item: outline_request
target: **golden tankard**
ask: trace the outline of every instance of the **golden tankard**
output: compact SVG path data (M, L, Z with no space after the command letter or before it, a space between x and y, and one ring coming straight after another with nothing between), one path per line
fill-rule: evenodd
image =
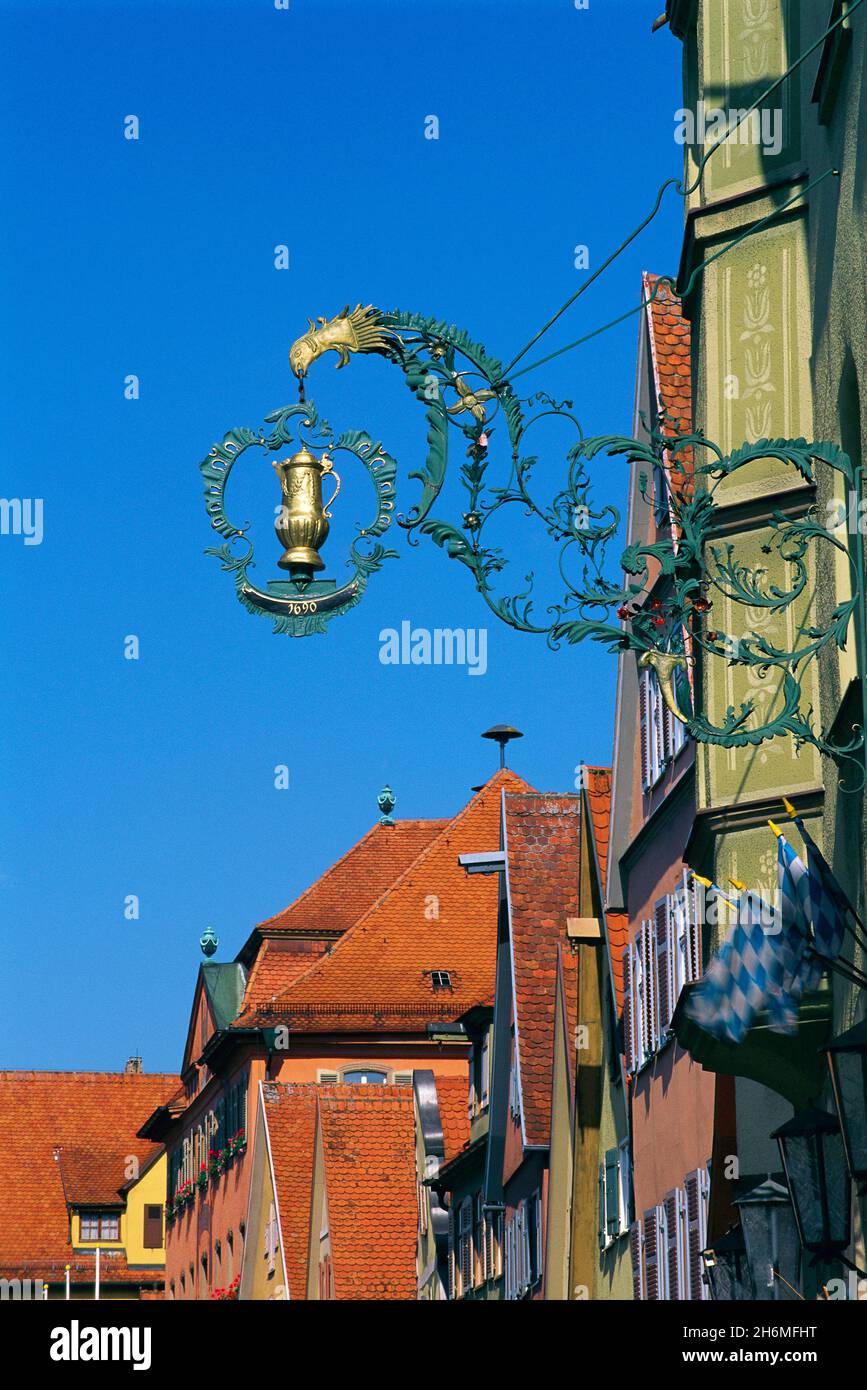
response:
M283 502L275 527L276 535L286 550L277 563L281 568L289 570L293 578L311 577L312 572L324 569L324 563L317 550L325 541L329 532L330 507L339 493L341 481L326 453L319 459L304 446L299 451L287 460L272 462L281 482ZM336 483L335 489L327 504L323 504L322 478L331 473Z

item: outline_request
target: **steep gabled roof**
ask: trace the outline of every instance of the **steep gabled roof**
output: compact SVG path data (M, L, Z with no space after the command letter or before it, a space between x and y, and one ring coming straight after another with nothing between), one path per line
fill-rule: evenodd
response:
M262 1089L264 1112L272 1163L272 1169L290 1299L306 1299L307 1277L318 1087L313 1084L281 1084L265 1082Z
M239 1027L284 1022L300 1031L404 1031L437 1019L454 1019L474 1005L491 1001L495 969L498 884L495 876L467 875L457 861L460 854L477 851L479 844L498 843L501 791L527 789L527 784L509 769L499 771L389 885L377 902L365 910L331 950L274 999L247 1009L236 1022ZM448 971L449 985L435 990L433 972Z
M416 1185L415 1114L411 1087L339 1086L320 1089L319 1111L335 1295L337 1299L412 1300L416 1298L417 1206Z
M524 1138L526 1146L547 1146L550 1133L555 994L559 945L566 940L567 917L579 915L580 903L582 799L579 795L538 794L508 794L504 799L515 1030L524 1122Z
M120 1189L128 1183L130 1158L135 1158L142 1170L159 1151L159 1146L135 1136L147 1115L177 1090L178 1076L164 1074L4 1071L0 1073L0 1273L13 1269L49 1278L71 1262L74 1282L93 1282L93 1259L71 1260L67 1205L122 1205ZM104 1279L135 1282L149 1276L127 1270L122 1255L105 1266Z

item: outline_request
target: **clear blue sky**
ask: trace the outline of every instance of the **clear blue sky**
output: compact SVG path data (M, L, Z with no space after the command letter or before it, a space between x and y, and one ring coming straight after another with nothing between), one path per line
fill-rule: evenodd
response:
M0 857L4 994L0 1066L116 1069L135 1051L152 1071L179 1066L203 928L213 926L229 959L257 922L283 907L371 825L384 781L396 788L399 817L451 815L496 765L496 749L477 735L495 721L523 729L512 764L540 789L571 789L576 763L611 761L614 660L594 645L559 652L495 624L463 571L425 540L372 578L365 601L322 636L293 642L243 610L213 557L197 463L217 437L296 398L286 352L311 315L336 313L347 300L412 309L461 323L505 361L580 283L572 248L586 243L593 269L646 212L662 179L682 172L672 115L680 103L680 44L650 28L663 0L592 0L586 12L566 0L289 1L105 3L2 3L4 66L1 113L4 497L44 498L44 543L1 536L3 661ZM338 376L332 354L312 372L309 391L335 428L369 428L400 461L403 506L416 495L405 474L423 460L425 425L398 372L377 359L356 360ZM637 327L635 318L522 383L573 399L586 433L630 431ZM545 340L555 347L638 302L640 271L677 268L683 205L672 196L653 225ZM378 633L407 619L417 626L487 626L488 672L381 665ZM238 482L236 514L254 521L262 580L275 575L274 473L259 455ZM507 533L515 587L548 553L540 536L521 526ZM566 441L554 433L540 445L539 481L559 485ZM624 500L623 464L600 462L600 498ZM290 270L274 270L274 246L290 246ZM125 895L139 895L140 921L124 920ZM141 660L124 660L125 635L139 636ZM124 400L124 377L140 376L140 400ZM140 140L122 138L126 115L140 117ZM289 765L290 789L274 789L274 765ZM423 139L428 114L440 118L440 140ZM348 478L345 525L357 497Z

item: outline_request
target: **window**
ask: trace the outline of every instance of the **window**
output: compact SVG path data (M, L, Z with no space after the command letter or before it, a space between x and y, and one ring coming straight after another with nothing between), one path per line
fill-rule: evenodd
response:
M509 1083L509 1099L510 1113L516 1121L520 1119L520 1089L515 1039L513 1033L512 1040L512 1050Z
M687 1175L684 1181L685 1261L686 1268L684 1297L692 1301L705 1300L710 1298L709 1286L704 1278L701 1254L707 1243L707 1222L709 1191L709 1175L707 1169L696 1169Z
M458 1261L459 1297L470 1291L473 1286L473 1199L467 1196L461 1203L458 1214L459 1220Z
M119 1237L119 1215L91 1211L81 1213L80 1222L80 1240L85 1241L117 1241Z
M386 1084L388 1080L388 1072L375 1069L360 1069L358 1070L348 1070L343 1073L343 1084Z
M675 1008L684 985L700 978L702 971L700 900L690 873L685 870L682 882L674 892L656 901L653 918L642 921L634 940L624 948L624 1047L628 1072L633 1075L669 1040Z
M485 1243L484 1258L484 1277L486 1281L496 1280L502 1273L502 1212L484 1212L484 1239Z
M646 1211L642 1221L635 1221L629 1229L632 1260L634 1297L653 1301L706 1300L711 1296L703 1275L701 1252L706 1243L709 1179L707 1169L696 1169L686 1175L683 1187L670 1190L659 1205Z
M505 1255L506 1298L514 1300L523 1298L542 1277L543 1257L541 1194L538 1190L528 1198L521 1201L506 1224Z
M655 785L669 764L686 742L685 726L671 712L663 699L655 671L649 668L642 668L639 673L639 711L641 774L642 786L646 792ZM677 667L674 678L674 688L678 704L687 711L690 706L688 681L682 669Z
M469 1076L469 1113L472 1118L486 1109L489 1103L489 1050L488 1033L473 1044L470 1061Z
M445 970L432 970L430 974L432 989L435 991L451 990L452 986L451 975L449 971Z
M598 1242L600 1250L605 1250L629 1229L629 1214L631 1203L631 1177L629 1159L628 1144L625 1140L620 1146L607 1150L603 1162L599 1164L598 1183Z
M143 1243L145 1249L161 1249L163 1244L163 1208L157 1204L147 1204L144 1208L144 1220Z

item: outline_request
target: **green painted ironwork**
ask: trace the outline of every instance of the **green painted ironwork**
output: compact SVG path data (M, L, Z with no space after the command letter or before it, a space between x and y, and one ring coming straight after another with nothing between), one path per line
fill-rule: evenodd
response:
M694 739L727 747L754 745L782 735L837 756L851 756L864 742L860 727L842 742L815 724L813 709L803 704L804 671L827 649L844 647L851 617L863 622L863 582L858 564L846 546L818 520L815 506L798 520L775 512L765 553L778 555L789 581L773 584L766 568L744 566L729 545L714 542L718 526L716 492L722 482L757 460L774 458L813 487L818 463L835 471L846 493L861 488L848 456L833 443L763 438L726 453L699 430L686 430L667 418L646 440L615 435L584 438L570 402L557 402L543 392L519 399L498 361L461 329L413 313L366 311L387 344L376 351L401 369L408 387L426 409L427 451L424 465L408 475L422 488L417 502L396 520L409 537L424 535L471 572L477 589L493 614L516 630L543 636L553 649L588 639L605 643L610 651L635 650L641 664L654 666L662 684L670 680L676 709ZM846 556L852 577L851 596L840 601L826 623L795 624L796 641L789 647L776 646L760 634L746 638L725 634L707 617L714 597L783 615L806 592L811 551L822 544ZM588 466L596 459L618 456L640 469L640 488L649 506L651 479L665 477L673 524L670 537L628 547L620 554L617 579L606 572L607 552L621 525L616 507L594 508ZM494 583L508 563L499 547L485 544L486 528L495 516L513 505L540 523L559 549L558 572L565 588L561 599L536 615L533 573L518 592L498 595ZM761 718L752 699L728 709L719 725L690 707L686 671L700 654L756 671L763 680L778 672L780 701ZM550 417L571 421L578 438L567 453L565 483L550 501L535 498L531 478L538 457L527 448L530 431ZM467 502L460 521L437 516L434 510L446 480L451 431L462 435L466 458L459 471ZM499 419L504 420L511 450L511 472L504 486L488 483L490 438Z

